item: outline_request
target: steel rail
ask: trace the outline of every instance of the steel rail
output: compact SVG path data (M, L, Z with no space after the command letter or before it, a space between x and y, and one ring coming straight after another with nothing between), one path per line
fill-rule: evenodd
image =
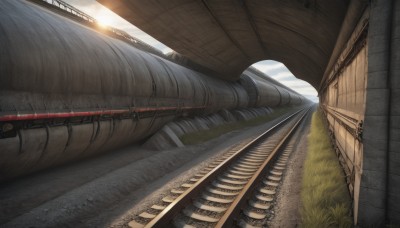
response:
M281 150L283 146L287 143L288 139L293 135L295 131L310 109L310 107L299 119L285 136L278 144L271 153L268 157L254 174L235 199L229 207L225 213L220 219L215 227L232 227L235 219L239 214L243 205L244 205L253 193L258 184L259 184L265 173L272 164L277 155Z
M147 224L143 227L164 227L186 206L191 203L192 199L196 196L219 175L224 171L228 169L229 166L235 162L237 158L243 154L243 152L261 140L266 136L288 121L301 112L305 110L305 108L294 113L278 123L248 143L243 147L213 169L207 174L189 188L177 198Z

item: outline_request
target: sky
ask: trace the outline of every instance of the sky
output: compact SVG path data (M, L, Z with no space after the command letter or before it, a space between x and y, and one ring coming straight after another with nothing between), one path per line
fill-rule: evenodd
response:
M136 38L160 50L165 54L173 51L173 50L139 29L114 13L110 10L94 0L64 0L64 1L87 14L97 19L101 23L106 26L111 26L124 31ZM278 81L294 90L314 102L318 103L317 91L308 83L295 77L286 67L283 63L278 62L271 60L265 60L253 64L254 67Z
M317 103L319 102L316 89L307 82L303 80L296 78L290 71L283 63L271 60L264 60L251 65L266 74L272 78L287 86L297 92L301 94L305 97L314 102Z

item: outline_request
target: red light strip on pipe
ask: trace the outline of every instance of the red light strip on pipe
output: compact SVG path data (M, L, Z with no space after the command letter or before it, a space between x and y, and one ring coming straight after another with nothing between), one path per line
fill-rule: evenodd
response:
M32 120L42 119L61 118L81 117L90 116L109 115L122 114L134 112L141 113L139 112L158 111L165 111L178 110L178 107L140 107L136 108L119 110L107 110L76 112L70 112L48 113L41 113L19 114L13 114L0 116L0 121L11 121ZM179 109L186 109L184 110L195 109L200 109L206 106L201 106L199 107L182 107Z
M109 115L127 113L130 111L128 110L106 110L102 111L97 111L75 112L71 112L49 113L38 113L24 114L8 115L2 116L0 117L0 121L8 121L27 120L43 119L54 118L66 118L82 116L82 117L87 116L105 115Z

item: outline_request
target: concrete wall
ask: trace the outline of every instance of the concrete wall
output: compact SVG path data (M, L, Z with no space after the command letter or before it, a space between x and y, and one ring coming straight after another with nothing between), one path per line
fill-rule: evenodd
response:
M375 0L370 3L369 7L364 13L345 45L340 46L341 54L336 58L336 62L325 78L325 84L320 92L322 106L325 111L341 161L346 173L350 191L354 200L354 213L355 223L361 226L382 226L386 224L400 224L400 198L398 194L400 187L400 66L400 1L381 1ZM365 38L366 46L359 41L363 34L367 34ZM364 25L364 33L360 30Z
M393 1L392 10L391 36L390 47L390 76L389 80L390 90L390 123L388 151L388 173L387 214L387 219L389 223L400 224L400 194L399 196L400 188L400 1Z
M363 163L363 170L360 189L360 196L358 222L362 225L383 225L386 221L387 170L389 130L388 129L389 120L390 94L389 83L390 47L391 1L372 1L371 6L371 13L369 22L368 43L369 52L368 57L369 62L368 69L368 80L366 94L366 104L364 128L363 141L364 150Z

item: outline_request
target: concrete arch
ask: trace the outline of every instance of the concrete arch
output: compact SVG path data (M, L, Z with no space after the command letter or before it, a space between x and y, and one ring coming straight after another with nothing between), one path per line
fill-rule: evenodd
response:
M400 198L397 193L400 185L399 170L399 105L400 83L398 69L400 40L399 31L400 6L399 1L365 0L191 0L172 0L168 2L129 0L98 0L132 23L192 61L214 71L214 76L234 81L242 71L253 63L263 59L273 59L285 64L295 76L306 81L319 90L320 101L335 141L337 153L344 158L343 165L354 202L354 223L363 226L382 226L386 223L399 224ZM344 117L350 120L346 125L344 121Z
M132 1L124 0L97 0L121 16L184 56L198 64L214 71L215 76L228 80L236 80L245 69L254 63L264 59L273 59L283 63L299 78L307 81L315 87L318 87L333 50L350 2L349 0L278 0L257 1L235 0L186 0L160 1L152 0L144 1L136 0Z

